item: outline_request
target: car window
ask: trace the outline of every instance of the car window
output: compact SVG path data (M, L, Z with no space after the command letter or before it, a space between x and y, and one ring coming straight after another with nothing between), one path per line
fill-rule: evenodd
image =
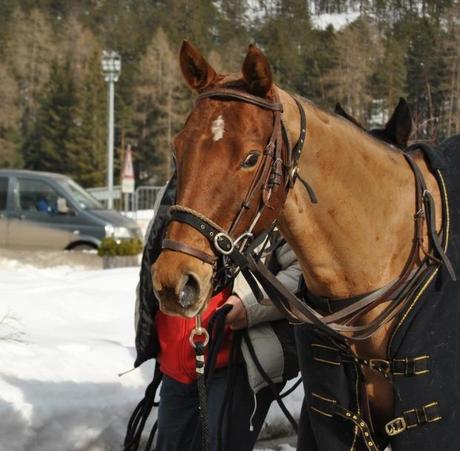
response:
M58 181L58 183L68 191L72 195L72 199L76 201L82 209L103 209L102 205L89 193L83 188L71 179L66 178Z
M19 178L17 181L18 183L17 196L17 205L19 210L24 211L40 212L45 214L50 213L57 213L57 204L58 194L48 183L37 180Z
M6 177L0 177L0 210L6 210L7 205L8 189L8 183L9 179Z

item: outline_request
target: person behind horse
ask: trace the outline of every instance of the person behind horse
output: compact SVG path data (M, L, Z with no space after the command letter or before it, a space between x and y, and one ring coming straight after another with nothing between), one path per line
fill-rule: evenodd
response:
M246 331L261 365L273 382L277 394L288 380L297 375L297 358L291 327L274 306L258 304L247 282L238 275L232 285L221 288L211 299L207 307L201 314L203 327L207 326L211 318L225 306L231 309L226 317L223 342L217 356L214 375L208 382L208 395L209 425L212 451L218 449L218 436L222 437L223 449L231 451L252 450L275 395L256 367L247 344L237 345L236 331ZM168 207L175 202L175 175L162 192L160 204L154 209L157 213L147 233L148 238L144 252L139 286L136 321L137 329L136 341L137 353L136 367L151 357L155 357L163 375L158 413L158 433L156 451L168 451L201 450L202 441L198 408L199 404L196 379L194 350L189 342L189 336L195 325L194 320L166 315L159 310L157 300L152 291L150 268L158 256L165 228L168 222ZM278 279L293 291L298 287L300 269L294 254L285 243L274 252L273 266L278 265ZM232 387L233 408L221 418L221 412L228 385ZM233 377L229 365L237 369ZM232 349L232 340L237 349Z

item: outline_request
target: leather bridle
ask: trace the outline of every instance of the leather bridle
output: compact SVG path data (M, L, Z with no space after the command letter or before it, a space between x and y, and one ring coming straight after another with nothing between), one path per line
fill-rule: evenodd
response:
M300 135L296 145L290 150L288 142L287 134L282 123L281 117L283 107L275 93L273 102L233 88L226 87L206 91L197 96L197 101L208 98L226 101L242 101L273 112L273 127L271 135L266 145L259 164L240 208L229 229L225 230L219 225L201 213L182 205L175 205L170 208L171 220L188 224L208 238L218 255L229 255L236 244L241 248L253 237L253 231L264 213L273 215L273 222L278 214L276 206L281 207L284 203L288 192L298 175L296 168L301 154L306 134L306 117L303 108L298 100L294 98L299 110L301 119ZM164 239L162 248L185 253L212 265L217 261L216 255L209 255L201 250L171 239ZM235 236L235 232L241 223L250 224L240 236ZM255 202L257 203L255 216L248 217L253 214Z
M233 88L226 87L210 90L199 94L197 101L208 98L224 101L234 100L246 102L274 112L273 131L263 154L263 158L253 178L240 210L228 231L201 213L185 206L175 205L170 208L171 220L189 225L206 237L215 251L215 255L209 255L201 250L175 240L165 239L162 245L163 249L168 249L190 255L214 266L219 256L226 256L239 268L259 301L264 298L258 283L262 286L270 300L281 310L290 321L297 324L311 324L328 336L341 342L366 340L403 310L409 303L418 290L440 264L444 264L455 281L455 276L452 266L445 253L442 237L446 238L446 233L436 234L434 200L426 185L422 173L408 153L404 154L415 176L416 185L415 234L412 250L400 277L378 290L347 300L334 300L341 308L333 312L321 313L289 292L268 270L262 262L254 257L253 251L273 230L278 215L290 189L298 178L304 186L314 204L318 201L312 188L298 173L298 164L306 137L306 118L304 108L294 96L300 115L300 136L295 146L290 150L287 135L281 119L283 108L275 93L274 101L260 98ZM357 318L388 299L392 301L371 323L356 326L352 325ZM423 224L426 219L433 250L418 268L413 270L423 248ZM254 238L253 229L267 208L273 216L272 226ZM233 236L235 230L244 218L250 227L238 237ZM252 203L258 200L259 204L254 217L247 218ZM251 238L251 244L245 248Z

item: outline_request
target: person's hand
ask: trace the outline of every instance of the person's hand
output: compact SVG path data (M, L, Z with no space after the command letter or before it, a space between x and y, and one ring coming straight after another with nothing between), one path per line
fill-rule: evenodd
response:
M226 324L228 324L232 330L236 330L243 329L248 327L247 313L244 305L239 297L235 295L230 295L225 304L228 305L232 305L232 308L226 317Z

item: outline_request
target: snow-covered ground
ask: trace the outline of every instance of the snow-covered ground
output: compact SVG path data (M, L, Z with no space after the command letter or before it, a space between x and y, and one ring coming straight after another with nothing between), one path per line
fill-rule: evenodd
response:
M64 265L59 261L57 266L37 268L33 259L23 263L3 257L0 249L0 451L103 451L120 450L127 420L133 408L143 396L144 389L152 377L153 364L147 363L140 368L121 377L117 374L131 368L134 357L134 330L133 323L134 291L138 276L138 268L129 268L109 270L89 269L82 264ZM262 435L267 436L288 433L289 426L278 408L273 407ZM302 395L301 387L287 399L288 408L298 417ZM294 449L287 446L278 445L272 449ZM43 267L43 259L35 259Z

